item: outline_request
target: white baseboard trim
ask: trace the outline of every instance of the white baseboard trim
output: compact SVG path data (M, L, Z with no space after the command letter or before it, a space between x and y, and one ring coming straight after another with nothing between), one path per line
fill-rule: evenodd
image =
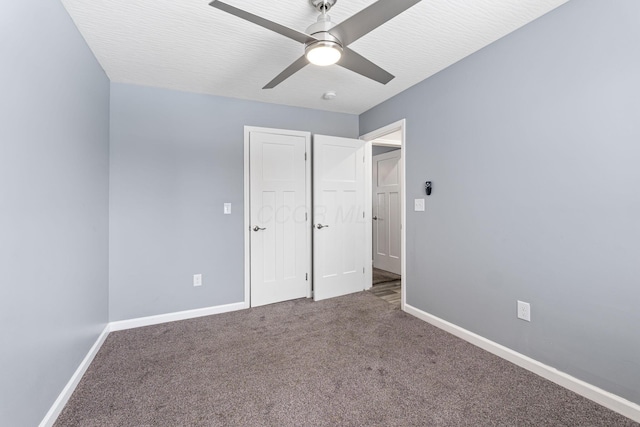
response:
M163 323L176 321L223 313L240 310L247 308L244 302L235 303L198 309L189 310L132 319L119 321L110 322L110 331L117 331L158 324Z
M487 351L555 383L635 421L640 423L640 406L628 400L583 381L572 376L490 340L414 307L406 303L404 309L407 313L435 326Z
M80 364L39 425L39 427L52 427L57 418L62 411L67 402L96 355L109 334L109 325L108 323Z

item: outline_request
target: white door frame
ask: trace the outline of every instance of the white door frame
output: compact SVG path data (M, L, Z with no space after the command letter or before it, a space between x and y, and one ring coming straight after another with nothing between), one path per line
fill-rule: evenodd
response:
M400 131L401 135L401 154L400 158L401 170L401 276L401 310L405 311L406 297L406 226L406 211L405 207L406 199L406 170L405 166L406 152L406 119L402 119L361 136L360 139L366 141L365 152L365 178L366 182L365 195L365 208L368 212L367 219L367 225L368 229L372 230L372 141L382 137L393 132ZM372 251L372 233L367 233L367 246L370 259ZM366 276L372 278L372 261L365 264ZM387 145L391 146L397 144L388 144L382 143L377 145ZM368 285L367 290L372 286Z
M310 165L311 143L311 133L307 132L250 126L244 126L244 308L251 308L250 296L251 284L251 252L250 241L251 233L250 200L250 132L258 132L305 137L306 167L306 198L305 203L308 216L307 223L311 225L311 169ZM309 271L307 297L312 297L312 243L311 226L307 227L307 271Z

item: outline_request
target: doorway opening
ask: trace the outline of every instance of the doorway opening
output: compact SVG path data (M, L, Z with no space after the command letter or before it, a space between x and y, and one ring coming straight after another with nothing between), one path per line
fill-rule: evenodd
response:
M367 206L370 211L371 224L368 235L368 244L371 249L369 278L371 283L368 287L373 294L382 298L403 310L406 300L405 261L404 257L405 249L405 179L404 167L405 157L405 120L401 120L360 137L366 141L367 160Z

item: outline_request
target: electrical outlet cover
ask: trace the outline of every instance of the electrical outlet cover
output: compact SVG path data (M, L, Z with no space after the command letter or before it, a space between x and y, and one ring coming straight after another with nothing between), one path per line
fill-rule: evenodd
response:
M531 322L531 308L529 303L517 300L517 317L520 319Z
M202 274L196 274L194 275L193 276L193 285L194 287L201 286L202 284Z

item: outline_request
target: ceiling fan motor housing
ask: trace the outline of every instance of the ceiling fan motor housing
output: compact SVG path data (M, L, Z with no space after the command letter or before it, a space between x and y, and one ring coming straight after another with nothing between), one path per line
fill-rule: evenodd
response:
M306 29L306 33L315 36L316 33L327 32L336 25L331 21L331 17L328 15L323 13L318 17L317 21Z
M325 13L323 13L318 17L318 21L307 28L307 33L313 36L315 40L306 43L304 48L305 54L310 61L309 52L317 48L322 47L332 48L339 52L338 59L343 52L342 43L328 31L333 27L333 22L331 22L331 17Z
M342 43L328 31L334 26L329 15L323 13L318 18L317 22L307 28L306 32L314 37L316 40L306 43L305 48L305 52L319 46L325 46L332 47L342 52L343 48ZM314 1L321 1L319 0L311 0Z

